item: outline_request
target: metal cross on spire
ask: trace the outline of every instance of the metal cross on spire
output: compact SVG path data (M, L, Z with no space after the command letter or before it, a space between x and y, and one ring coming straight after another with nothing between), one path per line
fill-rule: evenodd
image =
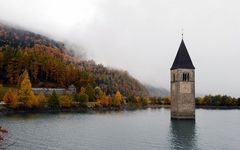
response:
M182 34L182 38L183 40L184 31L183 27L182 29L182 33L181 36Z

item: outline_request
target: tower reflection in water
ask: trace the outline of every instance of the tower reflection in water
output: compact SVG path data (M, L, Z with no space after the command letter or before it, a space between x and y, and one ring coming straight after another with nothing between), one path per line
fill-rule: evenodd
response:
M171 149L178 150L193 150L197 149L196 141L195 120L171 120L170 135L170 141Z

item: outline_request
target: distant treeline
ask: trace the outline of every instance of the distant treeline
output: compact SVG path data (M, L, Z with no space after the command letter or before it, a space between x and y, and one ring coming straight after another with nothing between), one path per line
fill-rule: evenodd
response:
M230 96L224 95L219 95L211 96L213 95L209 95L202 97L198 97L195 99L196 105L203 106L240 106L240 98L235 98Z

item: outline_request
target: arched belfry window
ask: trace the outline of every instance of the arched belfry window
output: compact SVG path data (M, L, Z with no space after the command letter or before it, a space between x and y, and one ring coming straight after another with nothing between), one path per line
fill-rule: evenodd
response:
M189 73L183 73L182 80L185 81L189 81L190 77Z
M184 78L181 80L185 81L186 79L186 74L184 72L182 77Z
M177 81L176 80L175 74L173 74L173 82Z

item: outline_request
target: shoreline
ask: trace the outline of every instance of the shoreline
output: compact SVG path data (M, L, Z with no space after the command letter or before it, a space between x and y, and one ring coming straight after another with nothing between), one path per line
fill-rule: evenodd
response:
M81 107L63 108L51 108L33 109L19 109L15 110L7 108L4 108L0 109L0 116L8 115L21 114L26 114L37 113L41 114L48 113L86 113L105 112L114 112L128 110L126 111L147 109L149 108L153 109L166 108L170 108L170 105L150 105L148 106L139 106L141 107L134 106L130 106L112 107Z
M7 108L4 108L0 109L0 116L8 115L25 114L30 114L34 113L38 114L51 113L88 113L107 112L128 111L141 110L150 108L151 109L158 109L163 108L170 109L171 106L169 105L149 105L147 106L139 106L141 107L134 106L130 106L112 107L82 107L64 108L51 108L33 109L21 109L15 110ZM202 106L196 105L196 109L203 109L222 110L227 110L240 109L240 106Z
M217 106L203 105L196 105L196 109L213 109L217 110L215 109L224 110L239 109L240 109L240 106Z

